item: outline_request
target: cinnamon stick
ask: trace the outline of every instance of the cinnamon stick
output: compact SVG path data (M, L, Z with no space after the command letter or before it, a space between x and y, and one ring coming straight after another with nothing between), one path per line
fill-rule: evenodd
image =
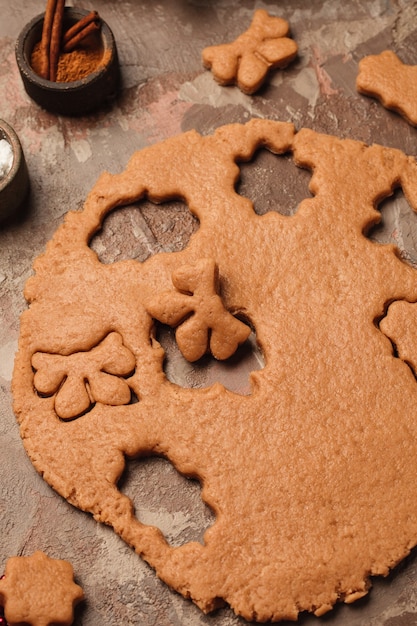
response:
M40 48L41 63L40 64L40 74L44 79L49 79L50 65L50 48L52 28L55 12L57 0L48 0L46 6L43 24Z
M84 30L89 24L94 23L98 24L100 19L97 11L93 10L88 14L75 23L74 25L67 30L63 37L63 42L64 46L76 35L80 32Z
M49 61L49 80L56 81L57 70L60 51L62 30L65 0L56 0L56 6L52 26L50 46Z
M101 21L97 11L92 11L73 25L62 37L62 30L65 4L65 0L47 0L42 31L42 36L40 44L40 68L39 73L42 77L51 81L56 81L58 64L61 49L61 45L64 52L69 52L76 48L83 39L93 32L99 29L101 25Z
M69 52L75 49L80 43L84 39L89 35L94 32L100 29L100 22L96 20L92 21L86 25L69 39L67 41L63 46L63 52Z

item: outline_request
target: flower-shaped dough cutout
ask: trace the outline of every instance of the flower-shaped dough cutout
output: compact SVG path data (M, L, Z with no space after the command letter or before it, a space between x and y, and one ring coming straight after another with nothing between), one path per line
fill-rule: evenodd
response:
M119 333L111 332L98 345L87 352L78 352L68 355L53 354L42 352L36 352L32 358L32 365L35 370L34 383L35 389L42 395L49 396L56 394L54 407L57 415L64 420L72 419L84 413L93 403L98 402L113 406L128 404L131 398L131 391L127 382L121 377L126 376L133 372L135 367L135 357L129 349L123 345L122 338Z
M5 575L0 581L0 601L4 607L5 617L9 626L19 626L24 623L33 626L50 626L54 625L70 626L74 619L74 607L85 597L82 588L74 582L74 574L72 565L67 561L51 558L42 552L38 551L27 557L10 557L6 564Z
M397 112L413 125L417 125L417 66L405 65L392 50L386 50L379 54L366 56L359 62L359 72L356 82L357 89L360 93L377 98L387 108Z
M298 47L294 40L288 37L289 25L287 21L279 17L271 16L264 9L260 9L255 12L250 28L240 35L234 42L206 47L201 54L204 66L212 71L214 77L221 85L237 84L241 91L247 94L251 94L257 91L264 82L268 72L272 69L286 67L297 55Z
M154 319L176 328L176 341L181 352L188 361L193 362L199 359L210 350L215 359L223 360L229 358L244 341L249 337L251 330L249 326L235 318L224 306L221 298L218 294L218 269L213 259L203 259L194 265L184 265L172 274L172 282L177 291L164 292L148 303L147 309Z

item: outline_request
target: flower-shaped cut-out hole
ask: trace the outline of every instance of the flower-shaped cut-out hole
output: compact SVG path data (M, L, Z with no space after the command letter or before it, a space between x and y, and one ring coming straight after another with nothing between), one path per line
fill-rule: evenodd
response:
M131 400L131 391L127 381L122 378L134 372L135 366L135 358L133 354L127 347L123 345L122 338L118 333L112 332L103 339L99 345L86 352L78 352L68 355L53 354L42 352L35 353L32 358L32 365L35 371L34 380L34 386L40 395L49 396L56 394L54 406L56 414L62 419L66 420L75 418L86 412L94 403L98 402L113 406L129 404Z
M274 211L286 216L293 215L303 200L312 196L309 190L309 185L311 178L311 171L295 166L291 155L287 154L281 155L276 155L267 150L259 150L250 163L240 163L240 177L236 189L239 194L249 199L253 204L255 212L259 215L263 215L269 212Z

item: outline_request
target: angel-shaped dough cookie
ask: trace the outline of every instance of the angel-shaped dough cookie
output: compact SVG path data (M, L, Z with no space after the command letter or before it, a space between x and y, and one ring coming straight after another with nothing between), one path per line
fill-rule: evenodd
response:
M288 37L289 29L288 22L282 18L270 16L265 10L261 9L256 11L249 29L242 34L233 42L220 45L206 47L201 54L204 66L211 70L217 82L223 85L236 84L245 94L251 94L257 91L263 84L269 70L275 68L284 68L296 57L298 47L295 41Z

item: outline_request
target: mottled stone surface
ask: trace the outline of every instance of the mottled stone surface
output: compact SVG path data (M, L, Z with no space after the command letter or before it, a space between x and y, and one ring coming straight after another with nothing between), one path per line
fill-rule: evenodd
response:
M243 122L255 116L287 121L322 132L395 147L413 155L417 153L417 131L399 116L382 108L378 102L358 94L354 86L360 58L392 48L406 64L417 64L417 4L404 0L361 2L357 0L284 0L280 3L231 0L94 1L94 5L74 1L74 5L96 9L111 26L118 45L123 81L121 94L112 107L79 119L61 118L40 109L24 92L14 57L15 38L28 20L44 10L45 2L38 0L0 0L0 116L16 129L23 146L31 179L31 192L22 214L0 228L0 574L8 557L43 550L51 557L70 560L87 599L77 610L75 626L122 625L195 626L199 624L226 626L244 624L227 609L205 617L195 606L168 590L142 561L112 531L69 505L51 490L36 473L23 450L13 412L10 385L19 329L19 316L26 306L22 293L34 259L40 254L68 209L77 209L103 169L115 173L123 170L132 152L192 127L205 135L224 123ZM247 28L255 8L263 8L288 20L299 49L299 58L286 69L274 72L261 91L250 97L233 87L219 87L201 63L201 50L206 46L233 40ZM159 526L173 546L200 538L213 517L201 501L199 484L179 476L166 460L133 461L120 484L142 510L142 521ZM198 225L179 201L156 207L150 203L124 209L109 217L92 244L104 263L131 257L143 260L155 252L181 249ZM371 595L351 606L339 606L322 621L327 625L408 626L417 623L417 563L414 552L386 580L376 580ZM290 158L280 161L280 170L270 154L260 152L252 164L243 165L239 191L252 199L258 213L276 209L291 214L308 191L309 172L295 169ZM247 392L247 372L263 365L256 348L240 356L239 371L210 361L195 367L185 363L174 349L172 335L161 329L161 339L168 351L167 376L184 386L207 385L218 379L241 393ZM396 242L406 260L417 265L417 220L400 191L380 206L383 221L369 236L381 242ZM316 617L300 617L303 625L318 624Z

